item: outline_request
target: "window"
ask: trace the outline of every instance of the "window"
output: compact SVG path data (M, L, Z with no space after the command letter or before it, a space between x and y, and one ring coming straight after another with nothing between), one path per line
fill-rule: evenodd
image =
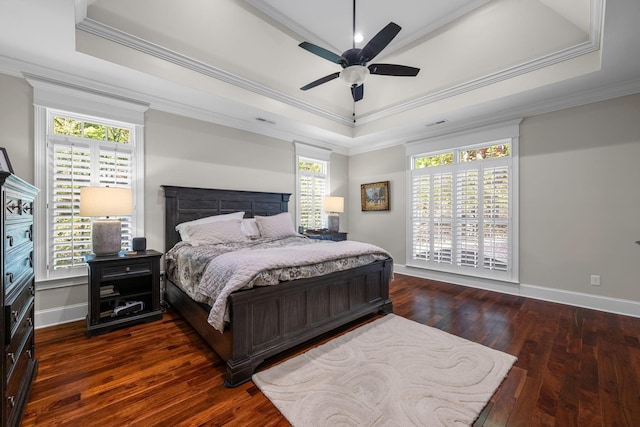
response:
M322 209L323 198L327 193L327 183L328 179L327 170L328 166L327 162L303 157L298 157L298 188L299 210L299 225L307 229L327 228L327 216Z
M144 113L149 105L130 100L28 75L27 79L34 89L34 130L35 184L40 190L36 203L36 238L39 243L35 249L36 265L36 278L39 288L57 286L57 278L64 287L73 283L86 283L86 267L84 256L91 252L91 219L79 216L79 200L80 188L87 186L128 187L132 189L134 210L131 216L122 218L123 249L129 249L133 237L143 235L144 165L143 152L143 133ZM52 281L44 286L43 281Z
M329 195L329 180L330 150L295 142L296 155L297 207L297 225L306 229L312 229L327 228L327 215L322 208L324 195Z
M513 281L517 279L517 267L514 254L517 254L517 216L515 212L517 205L517 138L513 137L470 145L447 147L460 142L470 142L475 137L471 134L465 137L440 140L438 144L415 144L410 149L409 191L408 198L410 202L408 229L408 265L462 274ZM438 151L419 152L429 146L438 146ZM487 136L496 136L495 129Z
M47 181L46 198L48 202L47 235L47 245L50 249L49 270L55 271L72 269L85 265L84 257L91 253L91 218L79 216L80 189L87 186L132 187L135 170L133 162L135 143L133 128L131 124L108 122L97 118L80 116L54 110L48 110L47 152L51 162L47 164ZM129 250L131 246L132 230L135 224L133 217L121 217L123 249Z

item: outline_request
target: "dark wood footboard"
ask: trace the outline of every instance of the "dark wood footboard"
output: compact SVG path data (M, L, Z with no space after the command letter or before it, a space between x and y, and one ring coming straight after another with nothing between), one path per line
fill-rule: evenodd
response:
M389 284L393 263L390 258L360 267L319 277L282 283L276 286L258 287L253 289L234 292L229 298L230 324L222 334L207 323L209 308L192 300L178 287L167 279L166 299L194 328L227 364L225 385L232 387L248 381L255 370L265 359L371 313L392 313L392 304L389 298ZM245 211L245 219L258 215L274 215L288 210L289 194L168 186L162 186L165 194L165 249L169 251L181 238L175 228L177 224L199 218L239 211Z
M334 273L324 276L282 283L276 286L260 287L233 293L229 298L231 323L223 335L207 323L208 309L192 300L174 284L168 280L166 294L168 302L174 306L227 364L225 385L229 387L237 386L249 380L255 370L265 359L352 321L371 313L392 313L392 304L389 298L389 284L393 260L387 259L353 269Z

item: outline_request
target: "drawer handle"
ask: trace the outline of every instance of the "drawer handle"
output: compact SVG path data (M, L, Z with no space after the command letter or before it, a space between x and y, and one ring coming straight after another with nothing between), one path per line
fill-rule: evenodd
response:
M24 203L22 208L24 213L28 213L31 214L33 208L32 203Z
M26 232L28 238L31 242L33 239L33 227L31 224L29 228Z
M130 272L131 270L131 268L130 267L126 267L125 270L126 272Z
M15 310L11 312L13 319L14 322L17 322L18 320L18 313L19 315L18 311L15 311Z
M12 247L14 243L14 239L12 235L7 235L8 243L10 247Z
M33 320L30 316L28 319L27 317L27 322L28 326L31 326L29 327L33 326Z
M9 396L7 399L10 406L12 409L15 405L15 397L13 396Z
M7 353L7 358L12 362L10 363L15 364L15 355L12 351L11 353Z
M25 351L27 352L26 353L29 359L32 359L33 358L33 354L31 350L29 349Z
M9 272L11 273L6 273L6 275L8 278L9 283L13 283L14 279L14 277L13 273Z
M30 286L30 294L33 296L35 296L35 290L34 286Z

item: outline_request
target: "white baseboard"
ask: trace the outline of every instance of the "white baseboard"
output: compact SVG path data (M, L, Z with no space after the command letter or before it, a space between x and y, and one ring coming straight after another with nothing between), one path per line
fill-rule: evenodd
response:
M640 302L568 291L532 285L496 281L429 270L407 267L403 265L394 264L394 273L439 281L514 295L575 306L635 317L640 317ZM35 312L35 325L36 329L85 319L88 312L88 303L79 304L38 311Z
M488 290L569 305L640 318L640 302L569 291L532 285L510 283L458 275L430 270L408 267L402 265L394 264L395 273L450 283L465 286Z
M88 303L82 303L73 305L72 305L37 311L35 313L35 320L34 324L36 329L86 319L88 311Z

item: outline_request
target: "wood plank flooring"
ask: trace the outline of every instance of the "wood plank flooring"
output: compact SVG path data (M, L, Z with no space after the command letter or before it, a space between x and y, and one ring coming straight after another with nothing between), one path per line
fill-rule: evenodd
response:
M477 421L477 426L640 426L640 319L447 284L396 274L391 286L394 313L485 345L517 356L518 360ZM168 310L162 321L131 327L96 337L86 338L84 321L36 330L36 352L40 365L23 420L23 426L263 426L289 426L287 421L251 382L231 390L221 385L225 365L176 312ZM267 366L308 349L307 345L292 350L279 359L268 361ZM309 345L316 345L332 337L327 334ZM351 325L340 332L357 326Z

